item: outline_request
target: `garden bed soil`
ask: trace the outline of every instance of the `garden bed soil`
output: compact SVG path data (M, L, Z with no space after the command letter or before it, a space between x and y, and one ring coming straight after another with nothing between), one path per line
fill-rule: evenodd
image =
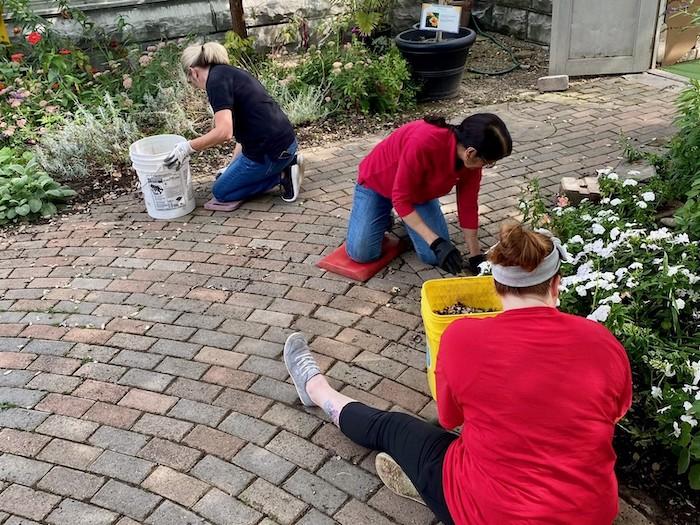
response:
M646 516L656 525L700 525L700 491L695 491L690 488L685 475L679 476L676 472L676 461L665 449L651 447L644 449L634 446L629 436L618 429L614 442L616 452L618 456L616 467L620 495L631 505Z

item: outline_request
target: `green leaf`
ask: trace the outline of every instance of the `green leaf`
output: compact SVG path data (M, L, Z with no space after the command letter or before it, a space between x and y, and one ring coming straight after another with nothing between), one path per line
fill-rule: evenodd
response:
M50 189L46 191L46 194L50 196L59 198L64 196L63 194L63 190L60 188L53 188L55 189Z
M6 215L7 219L11 219L10 220L14 219L17 215L17 214L14 208L7 210Z
M56 213L57 209L55 205L51 202L44 202L40 211L42 217L47 217L52 215Z
M700 459L700 434L693 439L691 444L689 448L690 454L696 458Z
M689 448L685 448L680 451L677 466L677 472L679 475L684 473L687 471L690 464L690 453Z
M689 470L688 478L690 483L690 487L694 490L700 490L700 464L696 464Z
M28 203L29 206L32 213L36 213L39 212L42 206L42 202L38 199L34 198L31 198Z
M18 215L23 217L29 214L31 210L30 211L30 207L27 203L22 205L18 206L14 209L17 214Z
M62 190L63 197L73 197L73 196L77 195L77 192L69 188L64 187Z

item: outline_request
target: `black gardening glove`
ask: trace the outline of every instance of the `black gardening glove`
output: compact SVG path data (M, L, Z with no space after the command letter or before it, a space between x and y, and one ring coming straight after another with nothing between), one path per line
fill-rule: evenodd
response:
M430 248L435 253L439 267L449 273L456 275L462 272L462 258L458 249L448 240L442 238L438 238L431 243Z
M487 260L485 254L479 254L475 256L469 257L467 261L467 265L469 269L473 275L479 275L480 271L479 265Z

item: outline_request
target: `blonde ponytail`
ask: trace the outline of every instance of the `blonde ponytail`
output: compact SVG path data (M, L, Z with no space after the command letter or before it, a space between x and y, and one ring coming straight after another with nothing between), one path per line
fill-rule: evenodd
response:
M205 67L218 64L230 64L229 60L228 53L224 46L216 42L207 42L200 45L193 45L189 46L183 50L181 58L181 64L185 70L191 67Z

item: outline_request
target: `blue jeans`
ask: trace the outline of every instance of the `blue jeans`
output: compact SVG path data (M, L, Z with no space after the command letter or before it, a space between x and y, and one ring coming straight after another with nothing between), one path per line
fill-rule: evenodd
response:
M381 258L381 250L384 234L391 226L391 215L392 205L391 200L380 195L376 192L356 183L346 242L346 252L353 261L360 263L366 263ZM414 205L417 212L430 229L444 239L449 239L447 224L441 210L439 200L434 199L425 203ZM433 265L437 264L436 256L424 239L413 229L405 225L410 238L420 260L426 264Z
M280 183L280 176L284 169L292 162L298 147L295 140L288 148L275 158L266 157L262 163L254 161L241 153L226 169L213 184L212 191L213 196L220 202L229 202L248 199L265 192Z

